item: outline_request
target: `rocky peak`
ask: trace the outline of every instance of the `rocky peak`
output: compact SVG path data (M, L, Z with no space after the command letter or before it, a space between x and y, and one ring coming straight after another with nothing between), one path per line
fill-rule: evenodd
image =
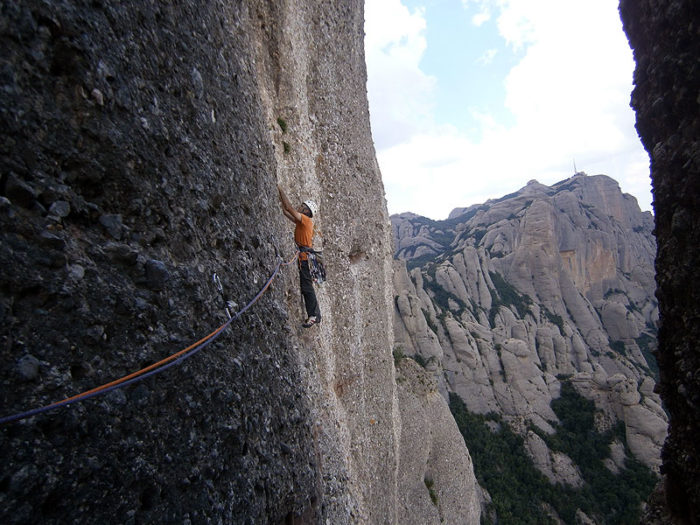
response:
M551 479L577 486L582 482L572 460L545 448L538 434L527 434L528 428L551 435L560 421L550 406L559 396L564 383L573 385L578 393L593 401L601 415L601 430L622 421L627 454L657 470L660 463L660 448L666 433L666 416L650 386L656 378L654 352L659 312L654 293L654 243L651 214L640 211L634 198L622 194L616 181L604 175L590 176L581 173L548 187L532 181L515 193L452 213L445 222L407 215L392 217L397 258L405 260L407 270L394 273L396 340L408 355L414 355L433 374L443 395L458 394L470 412L480 414L497 413L526 438L525 442L536 464Z

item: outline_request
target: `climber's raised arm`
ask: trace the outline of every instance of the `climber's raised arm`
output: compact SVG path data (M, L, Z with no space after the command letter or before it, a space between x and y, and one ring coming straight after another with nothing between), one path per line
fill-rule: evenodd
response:
M283 212L285 216L293 222L297 223L301 222L301 213L292 206L290 202L282 188L278 185L279 196Z

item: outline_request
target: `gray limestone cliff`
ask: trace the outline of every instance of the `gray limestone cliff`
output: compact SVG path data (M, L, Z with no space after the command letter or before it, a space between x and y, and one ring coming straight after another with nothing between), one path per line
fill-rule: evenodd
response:
M1 84L0 115L0 379L3 416L56 401L137 370L191 344L226 321L225 300L240 308L259 292L278 262L294 255L291 231L278 206L276 184L281 184L295 201L310 197L320 203L318 247L324 250L329 282L318 290L324 321L308 333L299 328L302 317L295 266L285 267L264 296L210 346L176 367L123 389L0 428L0 515L3 523L440 523L479 523L479 510L469 455L444 402L419 374L393 366L391 229L370 134L365 85L362 1L332 2L100 2L38 1L3 1L0 13Z
M632 105L636 112L636 127L645 148L650 155L658 252L656 262L659 307L661 319L659 341L660 394L669 412L669 434L662 451L664 483L654 500L644 523L700 524L700 353L700 288L696 269L700 264L700 113L700 37L699 33L700 5L692 0L679 0L656 2L648 0L621 0L620 11L624 28L633 49L636 64Z
M551 406L566 382L572 384L580 395L593 401L599 413L596 426L600 432L624 423L622 457L626 454L657 470L661 462L660 450L666 436L667 418L655 389L656 365L654 354L659 313L655 296L653 215L641 212L634 198L621 192L617 182L603 175L591 176L579 173L550 187L532 181L515 193L487 203L453 211L446 221L434 221L411 214L392 216L397 258L395 277L395 343L404 354L416 358L432 374L444 396L454 393L461 397L470 412L478 414L500 413L514 430L524 437L526 450L537 467L552 481L578 488L582 483L577 466L563 453L550 450L540 435L553 434L559 421ZM617 473L612 449L607 466Z

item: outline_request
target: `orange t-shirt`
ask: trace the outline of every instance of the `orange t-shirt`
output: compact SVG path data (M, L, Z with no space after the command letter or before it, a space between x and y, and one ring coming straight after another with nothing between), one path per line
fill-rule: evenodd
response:
M294 235L294 239L297 245L305 247L311 248L313 244L313 221L307 216L301 213L301 221L296 224ZM303 252L299 256L300 260L307 260L309 255Z

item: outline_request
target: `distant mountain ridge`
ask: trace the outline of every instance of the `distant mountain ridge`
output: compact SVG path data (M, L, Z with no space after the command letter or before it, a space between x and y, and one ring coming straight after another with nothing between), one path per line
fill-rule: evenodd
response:
M634 197L622 193L617 182L607 176L579 174L548 187L533 180L518 191L483 204L453 210L445 221L435 221L410 213L391 216L397 260L395 275L395 340L398 351L421 362L434 375L444 396L453 393L463 400L469 413L499 415L523 438L528 455L549 480L576 488L585 483L580 466L560 451L553 450L544 439L555 433L561 420L552 409L552 401L560 397L564 385L574 386L574 392L595 402L597 431L604 432L625 424L609 445L610 455L604 459L611 473L625 468L625 458L638 460L655 470L660 463L660 449L666 434L667 419L654 388L656 369L654 353L658 320L654 275L655 246L652 214L640 210Z

